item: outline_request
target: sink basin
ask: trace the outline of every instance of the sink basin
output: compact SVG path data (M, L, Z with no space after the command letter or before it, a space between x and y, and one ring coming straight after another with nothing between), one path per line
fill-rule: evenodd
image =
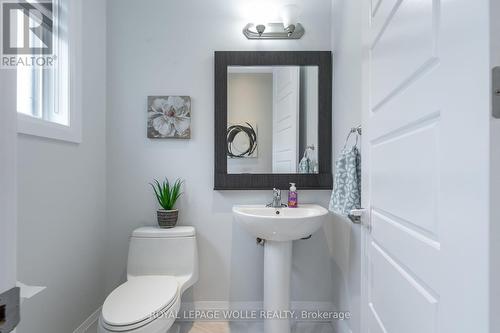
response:
M233 213L236 220L245 230L255 237L266 240L264 246L264 310L282 313L287 313L290 309L290 289L292 254L292 241L307 237L317 231L322 225L328 212L325 208L314 204L305 204L295 208L268 208L263 205L238 205L233 207ZM291 328L290 318L264 319L264 333L291 333Z
M328 212L325 208L314 204L303 204L296 208L273 208L262 205L238 205L233 207L233 213L237 222L241 224L245 230L253 236L272 241L287 241L296 240L307 237L317 231L322 225Z

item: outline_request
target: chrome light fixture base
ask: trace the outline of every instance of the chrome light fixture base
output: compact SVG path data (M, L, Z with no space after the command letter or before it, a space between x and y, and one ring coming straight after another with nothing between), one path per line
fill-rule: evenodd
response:
M270 23L266 25L263 30L262 25L255 26L253 23L249 23L244 27L243 32L247 39L300 39L304 35L305 31L304 27L299 23L295 24L293 29L286 29L282 23Z

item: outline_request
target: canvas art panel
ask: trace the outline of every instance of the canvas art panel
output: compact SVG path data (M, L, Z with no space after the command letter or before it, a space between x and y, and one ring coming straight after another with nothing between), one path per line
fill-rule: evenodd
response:
M228 158L256 158L258 155L257 126L255 123L245 122L235 124L228 124L227 131L227 154Z
M148 138L155 139L172 138L185 139L189 139L191 135L191 100L189 96L148 96L148 109L147 132Z

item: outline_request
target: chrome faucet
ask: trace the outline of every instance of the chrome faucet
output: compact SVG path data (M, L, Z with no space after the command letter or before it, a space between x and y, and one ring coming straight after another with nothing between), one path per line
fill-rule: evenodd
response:
M281 190L279 189L273 188L273 198L272 202L266 205L266 207L278 208L287 207L287 205L282 203L281 198Z

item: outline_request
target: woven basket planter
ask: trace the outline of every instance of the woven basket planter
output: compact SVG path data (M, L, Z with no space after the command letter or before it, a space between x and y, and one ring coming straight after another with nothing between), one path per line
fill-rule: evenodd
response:
M157 211L157 217L160 228L171 228L175 227L176 223L177 223L179 211L177 209L171 210L165 210L161 209Z

